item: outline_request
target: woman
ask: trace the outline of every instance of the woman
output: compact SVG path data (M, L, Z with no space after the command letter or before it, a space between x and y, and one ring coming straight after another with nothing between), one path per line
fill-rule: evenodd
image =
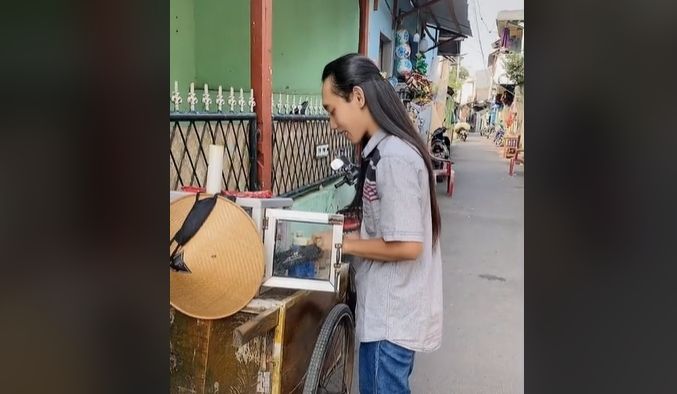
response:
M392 86L383 78L375 64L367 57L349 53L327 64L322 75L322 93L323 105L329 114L331 127L340 131L354 144L362 143L363 166L354 203L362 204L363 219L359 238L344 238L343 253L359 257L354 264L357 299L356 314L356 333L359 344L359 379L360 393L409 393L409 377L412 371L415 352L428 352L440 348L442 332L442 272L438 238L441 226L440 216L435 194L435 183L428 151ZM319 247L330 248L331 241L326 234L315 237Z

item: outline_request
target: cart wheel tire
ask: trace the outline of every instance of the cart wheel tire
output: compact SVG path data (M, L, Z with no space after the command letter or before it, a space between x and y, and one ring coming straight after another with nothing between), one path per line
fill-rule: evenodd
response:
M332 308L324 321L316 342L309 364L307 373L304 385L303 394L348 393L351 389L352 381L354 350L354 321L352 313L347 304L338 304ZM330 390L323 387L323 368L330 348L340 326L343 326L343 333L345 336L343 353L343 371L342 388L337 391Z

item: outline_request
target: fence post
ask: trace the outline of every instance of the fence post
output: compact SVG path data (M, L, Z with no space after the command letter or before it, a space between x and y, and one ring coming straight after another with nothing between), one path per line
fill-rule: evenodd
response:
M249 189L252 191L260 190L259 186L260 184L258 177L257 151L258 149L258 136L257 117L249 122L249 157L250 161L249 182Z
M369 19L369 6L370 0L359 0L359 24L358 51L361 55L368 56L368 41L369 35L368 31Z
M255 107L257 128L260 132L257 144L257 168L258 184L261 190L272 190L272 90L272 0L250 0L250 20L251 28L250 32L251 42L251 85L254 92L256 105Z

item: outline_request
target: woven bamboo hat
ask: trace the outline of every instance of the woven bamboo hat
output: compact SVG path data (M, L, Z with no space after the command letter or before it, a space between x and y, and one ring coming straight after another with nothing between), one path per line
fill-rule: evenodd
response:
M197 233L183 246L183 259L191 272L176 272L170 269L170 304L179 311L193 317L203 319L219 319L233 314L245 307L256 294L264 276L264 262L263 245L254 223L242 208L225 198L219 197L211 213ZM170 240L181 227L195 201L194 194L174 200L170 205Z

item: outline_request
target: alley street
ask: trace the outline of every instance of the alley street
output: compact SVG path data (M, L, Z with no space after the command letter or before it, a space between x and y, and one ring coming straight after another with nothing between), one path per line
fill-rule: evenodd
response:
M523 354L524 244L523 226L524 190L523 166L518 168L515 176L509 177L507 160L500 158L493 143L473 132L466 142L453 141L452 156L456 173L456 186L452 200L443 194L443 186L438 184L438 197L443 223L441 251L443 256L445 317L443 342L440 350L427 354L417 354L411 382L412 393L421 394L452 393L456 394L509 393L523 393Z

